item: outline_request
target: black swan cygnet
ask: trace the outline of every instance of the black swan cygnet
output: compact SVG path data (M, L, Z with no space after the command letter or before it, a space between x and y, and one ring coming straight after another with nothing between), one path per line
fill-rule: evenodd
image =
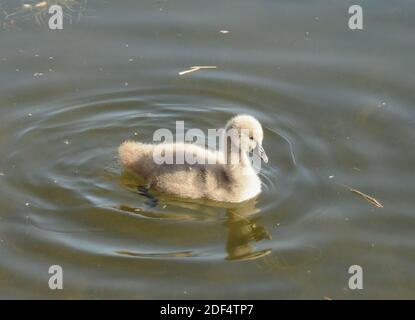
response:
M203 198L223 202L242 202L257 196L261 191L261 182L248 156L248 152L252 152L266 163L268 159L262 146L263 138L263 129L258 120L248 115L237 115L226 123L224 138L227 142L225 152L209 150L197 145L188 143L175 143L147 144L131 141L123 142L119 148L119 155L123 168L139 176L147 182L147 187L184 198L199 199ZM190 154L206 161L193 164L176 164L156 163L153 156L155 151L163 153L170 152L175 156L178 151L185 155Z

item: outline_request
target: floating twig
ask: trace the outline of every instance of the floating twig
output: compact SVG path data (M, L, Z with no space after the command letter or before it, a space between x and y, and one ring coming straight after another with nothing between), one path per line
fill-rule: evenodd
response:
M349 191L356 194L360 196L370 203L378 208L384 208L383 204L378 201L377 199L362 192L356 189L344 184L335 182L335 184L342 186L348 189L349 189Z
M348 185L341 183L333 182L338 185L346 188L350 190L349 191L360 196L368 202L378 208L383 208L383 204L381 204L378 200L373 197L354 188L348 186Z
M190 67L190 69L179 72L179 75L182 75L190 73L201 70L202 69L215 69L218 67L214 66L194 66Z
M383 208L383 206L378 200L373 197L366 194L356 189L348 187L349 190L354 193L362 197L370 203L375 206L379 208Z

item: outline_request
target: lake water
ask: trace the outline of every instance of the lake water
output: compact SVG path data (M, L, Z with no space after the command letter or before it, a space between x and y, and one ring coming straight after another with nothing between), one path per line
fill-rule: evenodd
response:
M415 7L412 0L388 1L370 0L363 3L364 31L348 29L348 9L355 1L226 0L92 1L85 3L66 2L63 30L49 31L44 8L23 11L20 1L2 1L0 36L0 298L169 298L176 299L223 298L306 299L415 298L415 89ZM151 142L154 130L175 127L175 120L184 120L186 128L221 128L233 114L250 113L261 121L265 129L264 146L271 161L262 167L263 193L255 199L237 206L184 201L161 194L154 208L137 191L137 182L119 167L116 148L125 138ZM64 272L64 290L49 290L49 266L60 265ZM362 266L364 290L350 290L348 283L352 264ZM196 65L217 67L179 76L179 72ZM350 187L376 198L384 207L378 208Z

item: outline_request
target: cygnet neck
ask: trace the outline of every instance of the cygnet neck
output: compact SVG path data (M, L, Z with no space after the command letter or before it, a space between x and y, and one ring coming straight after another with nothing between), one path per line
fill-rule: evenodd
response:
M241 150L240 146L232 143L232 139L226 134L225 133L224 141L224 145L226 148L225 156L226 156L225 160L227 165L231 167L251 167L251 163L248 157L247 152Z

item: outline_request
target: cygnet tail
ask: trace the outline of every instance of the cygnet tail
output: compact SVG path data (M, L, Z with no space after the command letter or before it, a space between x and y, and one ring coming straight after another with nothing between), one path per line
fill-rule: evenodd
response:
M120 146L118 150L120 160L123 167L127 169L132 168L142 157L148 150L147 150L149 146L144 144L132 141L124 141Z

